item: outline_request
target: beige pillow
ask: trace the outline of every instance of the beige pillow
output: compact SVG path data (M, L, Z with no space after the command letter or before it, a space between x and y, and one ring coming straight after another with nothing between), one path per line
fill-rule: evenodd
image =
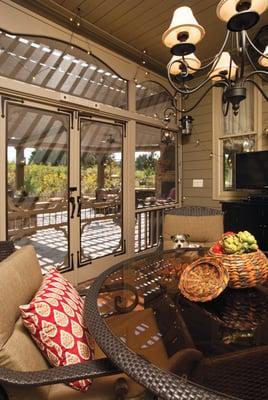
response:
M190 242L200 242L204 243L209 242L214 242L220 239L223 232L223 215L196 216L172 215L167 214L164 219L164 223L163 234L164 241L170 241L170 236L176 234L190 234Z

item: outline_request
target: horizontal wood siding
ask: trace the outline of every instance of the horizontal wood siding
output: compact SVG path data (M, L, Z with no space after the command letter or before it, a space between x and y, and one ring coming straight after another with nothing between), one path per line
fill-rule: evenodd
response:
M183 143L182 150L183 179L182 183L183 197L183 205L196 206L206 206L220 208L220 204L218 201L212 200L212 159L211 155L212 149L212 94L209 94L196 109L189 113L194 119L193 126L193 131L191 135L183 137L182 142ZM203 179L203 188L197 188L193 187L193 179ZM187 100L187 108L191 105ZM196 97L193 102L197 100Z
M263 148L264 150L268 150L268 103L263 97L263 119L262 123L263 127ZM264 86L265 93L268 93L268 83L265 83Z

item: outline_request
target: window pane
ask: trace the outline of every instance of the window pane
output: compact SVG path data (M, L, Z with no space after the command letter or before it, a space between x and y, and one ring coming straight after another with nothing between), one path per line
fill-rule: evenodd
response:
M137 124L135 161L136 165L135 185L136 195L136 207L159 205L176 201L175 166L175 155L176 141L175 134L153 127L141 124ZM166 134L168 133L170 137Z
M127 82L106 65L98 59L84 51L54 39L41 38L27 36L23 37L7 34L3 32L0 35L0 75L5 76L21 81L88 99L124 109L127 109Z
M45 110L17 105L8 104L7 109L7 156L7 204L8 238L14 241L18 248L27 244L34 245L43 272L52 265L65 269L68 267L68 238L69 232L67 199L68 195L69 132L69 116Z
M81 261L85 262L89 260L121 252L123 248L122 236L123 232L122 205L122 166L123 126L104 122L85 120L81 119L81 216L80 220L81 232Z
M172 98L170 93L162 86L156 82L151 81L147 81L136 85L136 111L147 116L156 117L162 120L164 119L164 113L165 109L172 106Z
M231 105L227 116L225 117L221 114L223 119L224 133L226 135L240 134L252 132L254 131L254 94L253 85L247 85L247 98L240 103L240 109L238 114L236 117L233 113Z
M252 135L247 135L237 138L232 139L232 138L223 140L223 173L224 191L231 191L235 190L235 157L236 153L254 151L255 149L255 137Z

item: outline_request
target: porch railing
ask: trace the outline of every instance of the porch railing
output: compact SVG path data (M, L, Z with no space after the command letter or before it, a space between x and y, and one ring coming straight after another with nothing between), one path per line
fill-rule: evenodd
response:
M135 216L136 214L135 235L135 253L137 253L150 249L159 245L162 239L162 233L164 213L167 208L161 208L149 207L151 208L136 209ZM167 207L168 208L175 208L175 203L174 205Z

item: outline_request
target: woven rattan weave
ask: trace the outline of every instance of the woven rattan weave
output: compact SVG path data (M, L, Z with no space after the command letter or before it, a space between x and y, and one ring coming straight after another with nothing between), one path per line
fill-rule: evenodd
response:
M87 294L85 304L85 321L91 332L99 345L105 352L112 362L136 381L164 400L219 400L234 399L234 397L222 394L212 391L188 381L184 378L171 374L164 370L157 367L134 352L129 349L119 338L114 335L100 315L97 303L98 294L104 282L108 275L113 273L124 266L124 262L116 265L101 274L96 280L90 288ZM134 264L139 262L145 256L141 256L131 260Z
M221 263L227 268L229 275L229 287L238 289L241 288L246 288L253 287L257 285L265 283L268 278L268 260L264 253L259 250L251 253L237 254L233 254L229 255L225 254L215 255L210 249L209 254L212 255L223 262Z
M13 242L11 241L0 241L0 262L6 258L15 251L15 247Z
M181 276L179 283L179 288L182 294L191 301L197 301L204 302L209 301L217 297L226 287L228 283L229 277L227 270L222 264L221 261L211 257L202 257L186 267Z

